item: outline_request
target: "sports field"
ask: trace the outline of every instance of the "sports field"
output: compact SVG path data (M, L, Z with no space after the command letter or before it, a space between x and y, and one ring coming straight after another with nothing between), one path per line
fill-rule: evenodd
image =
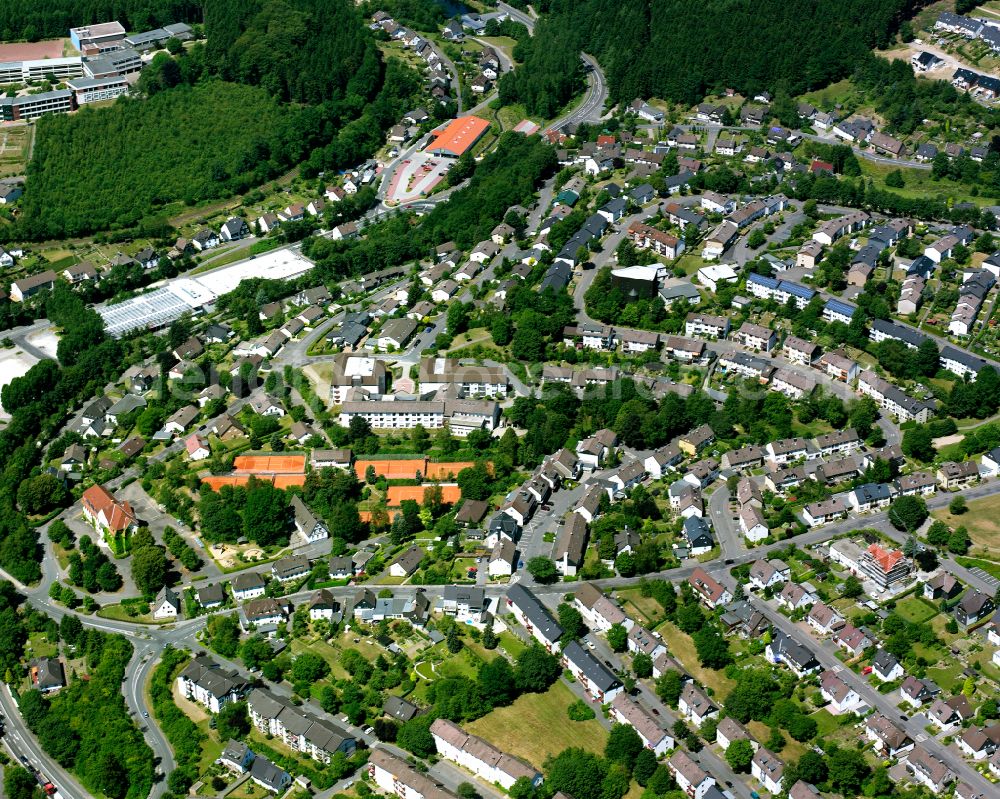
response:
M300 474L305 472L305 454L295 455L248 455L236 457L234 461L234 471L239 473L254 474Z

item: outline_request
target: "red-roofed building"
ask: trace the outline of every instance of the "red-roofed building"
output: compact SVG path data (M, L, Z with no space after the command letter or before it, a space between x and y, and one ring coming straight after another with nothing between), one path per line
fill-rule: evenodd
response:
M434 138L426 148L426 152L446 157L458 158L471 149L486 132L489 128L489 122L478 117L472 116L466 116L454 120L441 130L433 134Z
M127 535L137 527L137 518L134 511L127 501L118 501L107 489L100 485L96 485L87 489L82 496L82 505L84 517L99 530L106 534L114 537Z
M193 434L186 439L185 444L189 456L192 461L198 461L203 460L209 457L211 453L208 439L197 434Z
M600 134L597 139L597 146L600 148L611 146L616 143L616 136L609 134Z
M833 175L834 171L834 168L832 164L815 158L811 163L810 170L813 174L817 174L824 173Z
M873 542L861 555L858 564L863 576L875 582L880 588L884 589L896 582L905 580L909 577L912 566L910 560L899 550L888 550Z

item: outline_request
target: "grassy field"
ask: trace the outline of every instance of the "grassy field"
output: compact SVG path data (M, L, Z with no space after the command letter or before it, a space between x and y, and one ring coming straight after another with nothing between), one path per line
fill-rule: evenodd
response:
M985 571L995 578L1000 579L1000 563L972 558L959 557L955 560L960 565L968 569L979 568Z
M968 501L968 512L954 517L946 508L934 511L932 515L952 527L965 526L976 548L973 554L1000 555L1000 503L1000 494L989 497Z
M543 694L524 694L508 707L497 709L465 727L467 731L480 736L507 752L527 760L537 767L542 765L545 759L572 745L603 755L607 732L596 719L583 722L569 721L567 709L577 698L561 680Z
M659 603L651 597L644 597L639 589L630 589L616 592L617 598L623 603L629 605L637 611L639 616L643 619L646 624L655 624L657 620L663 618L663 610Z
M723 672L703 667L700 663L695 646L690 636L682 632L672 622L666 621L657 627L656 631L660 632L667 646L670 653L696 681L713 690L716 697L720 700L725 698L735 685L735 681L728 678Z
M841 103L850 98L854 93L854 88L850 80L845 79L838 82L831 84L823 89L808 93L802 96L803 100L817 106L822 108L831 107L837 103Z
M967 201L979 205L986 201L982 198L974 197L968 193L967 187L949 180L932 180L930 171L872 162L866 159L859 158L863 175L872 179L878 188L885 189L885 177L891 172L898 170L902 173L905 184L903 188L893 188L887 189L908 198L921 198L929 196L939 196L943 198L950 198L957 202Z
M937 615L938 610L923 600L915 596L911 596L898 603L894 611L907 621L919 624L922 624Z

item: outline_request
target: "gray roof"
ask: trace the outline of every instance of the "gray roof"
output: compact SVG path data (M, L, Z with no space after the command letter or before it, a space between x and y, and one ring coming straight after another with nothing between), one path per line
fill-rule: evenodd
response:
M621 681L599 661L582 648L577 641L571 641L563 647L562 652L565 658L572 663L601 691L605 693L621 685Z
M516 605L528 619L534 628L538 630L550 641L558 640L563 635L563 630L533 593L520 584L515 584L508 589L507 596L508 600Z

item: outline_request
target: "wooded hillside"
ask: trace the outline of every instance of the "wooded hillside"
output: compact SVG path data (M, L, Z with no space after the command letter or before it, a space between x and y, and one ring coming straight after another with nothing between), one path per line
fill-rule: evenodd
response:
M506 78L508 96L523 99L531 111L542 112L565 103L572 95L580 74L565 66L581 49L597 57L609 81L612 99L625 103L637 97L661 97L689 103L697 102L707 93L732 87L746 94L766 89L798 94L851 74L859 60L872 49L886 44L902 19L910 15L920 0L755 0L704 0L695 4L684 0L543 0L535 5L545 16L532 40L519 43L517 55L525 61L516 78Z
M129 30L146 30L177 22L201 22L203 3L196 0L0 0L0 39L6 41L20 39L33 40L68 36L68 28L117 19Z
M73 116L49 116L40 121L35 153L29 167L21 224L26 237L80 235L113 227L129 227L160 205L178 199L194 202L224 195L229 190L250 186L271 178L302 158L302 143L294 125L296 115L285 112L263 89L209 80L194 87L180 86L157 94L148 100L123 100L108 109L84 110Z

